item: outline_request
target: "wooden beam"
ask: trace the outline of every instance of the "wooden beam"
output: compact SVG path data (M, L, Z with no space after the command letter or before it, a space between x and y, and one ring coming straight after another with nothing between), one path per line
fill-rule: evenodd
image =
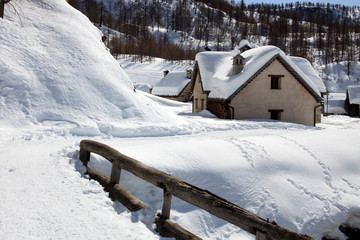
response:
M169 220L162 217L163 216L158 215L155 219L156 231L163 237L171 237L176 239L177 240L201 240L201 238L200 238L183 228L177 224Z
M103 186L105 191L109 192L110 197L114 200L118 200L120 202L127 208L131 211L137 211L143 209L147 207L147 205L140 200L134 196L128 191L119 185L111 182L110 179L103 175L87 167L87 171L86 174L88 174L90 178L95 180L97 181Z

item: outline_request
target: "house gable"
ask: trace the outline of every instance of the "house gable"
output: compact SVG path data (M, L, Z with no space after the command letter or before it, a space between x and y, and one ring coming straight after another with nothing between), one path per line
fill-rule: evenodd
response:
M280 120L309 125L314 125L314 109L318 104L316 99L311 95L288 69L284 65L280 59L276 58L258 74L230 100L229 106L234 109L234 119L273 119L276 113ZM271 80L272 76L278 76L281 82L279 89L271 89Z
M194 67L194 72L192 80L193 103L192 112L195 113L207 109L208 101L208 96L209 92L208 91L204 91L201 75L198 66L197 62Z
M233 70L233 64L232 66L233 57L237 55L238 51L233 50L232 52L203 52L196 55L196 61L201 75L203 90L209 92L209 98L224 101L230 99L240 91L255 77L275 59L278 58L296 75L298 79L319 102L323 101L317 88L307 76L278 48L273 46L266 46L252 49L241 53L245 64L243 70L237 74L232 74Z
M205 52L197 54L196 59L196 71L197 81L194 80L194 98L193 113L199 110L194 110L198 104L199 99L205 95L206 102L205 107L216 115L221 118L250 119L280 119L286 121L310 125L314 125L321 118L320 111L322 100L319 89L305 73L289 58L279 48L272 46L266 46L252 49L239 54L239 50L236 49L230 52ZM234 74L233 70L234 62L237 56L242 56L238 60L243 60L244 68L238 73ZM266 78L266 86L259 84ZM247 95L248 89L252 89ZM291 87L287 87L290 83Z
M270 59L260 68L259 67L255 73L250 77L249 77L247 81L241 85L238 89L235 90L233 94L230 95L226 100L230 100L239 93L243 89L263 71L268 67L276 60L278 60L299 82L311 95L317 102L322 102L322 99L319 94L318 94L314 91L313 87L309 85L308 81L304 80L302 76L299 74L299 70L294 69L294 67L289 64L289 61L286 61L280 54L276 54ZM274 73L273 75L279 75L275 73Z

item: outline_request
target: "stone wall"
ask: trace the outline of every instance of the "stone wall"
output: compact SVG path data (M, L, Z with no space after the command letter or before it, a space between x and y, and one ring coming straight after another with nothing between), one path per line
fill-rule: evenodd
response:
M231 119L232 117L231 109L229 107L227 102L220 102L208 100L207 109L218 117L224 119Z

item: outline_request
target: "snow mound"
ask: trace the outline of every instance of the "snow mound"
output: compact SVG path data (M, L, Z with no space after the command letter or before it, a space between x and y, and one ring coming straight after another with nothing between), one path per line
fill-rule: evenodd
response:
M74 124L74 134L87 135L97 135L117 127L119 121L143 122L154 121L161 122L165 119L169 119L169 114L159 110L155 102L134 91L134 86L127 75L106 48L101 40L101 33L86 17L62 0L48 1L38 1L22 0L17 4L21 10L19 19L10 7L6 9L5 19L0 19L0 51L2 55L0 59L0 82L1 86L0 105L0 120L12 122L16 124L36 124L51 121L63 121Z

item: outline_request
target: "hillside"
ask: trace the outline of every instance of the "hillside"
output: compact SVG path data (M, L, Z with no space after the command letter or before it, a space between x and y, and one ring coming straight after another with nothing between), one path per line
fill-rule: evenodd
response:
M323 122L315 127L267 120L238 121L222 120L215 118L206 111L196 114L191 114L191 104L174 102L135 90L132 82L147 78L164 68L182 70L188 66L155 60L151 63L135 63L122 59L121 66L111 55L101 40L101 34L86 17L62 0L45 1L13 0L20 17L11 8L6 8L5 19L0 19L0 192L0 239L147 239L161 239L152 228L153 218L161 209L163 193L156 187L141 181L125 171L121 174L121 184L148 205L147 209L132 214L117 202L112 202L97 182L89 180L82 165L78 159L80 141L85 138L103 142L136 159L182 179L194 185L212 192L270 221L274 221L279 225L311 236L318 240L325 236L344 240L348 238L337 228L342 224L359 228L360 217L359 155L360 119L343 116L334 116L323 118ZM204 239L254 239L253 235L173 197L170 219ZM89 164L109 177L110 172L109 163L94 153ZM131 80L124 70L131 70Z
M319 71L326 81L329 74L325 71L323 66L339 62L346 66L347 75L358 70L354 69L360 60L360 10L358 6L351 7L339 4L323 4L308 2L289 4L257 4L245 5L242 1L236 5L234 1L220 0L203 1L199 0L174 1L170 0L152 1L141 0L136 2L124 0L111 1L79 0L72 0L68 2L87 15L91 21L101 28L106 38L106 43L113 55L117 57L122 54L136 54L141 62L144 56L158 57L170 60L194 60L197 52L207 49L218 51L228 51L233 49L244 37L254 46L275 45L289 55L307 58ZM330 76L329 82L337 81L341 82L343 78L334 78ZM329 89L334 90L333 83L329 83ZM106 27L116 30L117 34ZM350 85L356 83L356 81L350 81Z

